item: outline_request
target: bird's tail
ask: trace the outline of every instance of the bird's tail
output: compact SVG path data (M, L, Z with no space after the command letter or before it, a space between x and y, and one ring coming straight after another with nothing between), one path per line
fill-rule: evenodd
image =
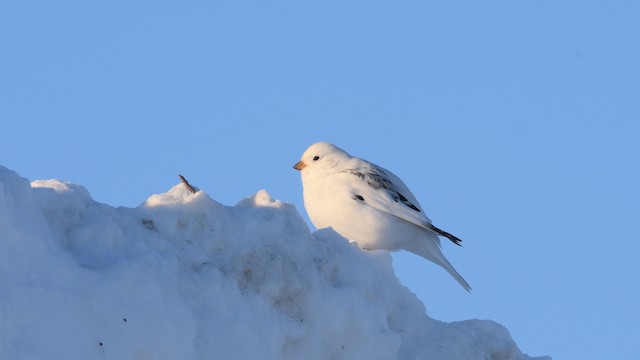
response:
M446 270L463 288L469 292L471 292L471 287L455 269L442 253L437 236L438 235L432 234L436 237L435 241L430 241L430 239L421 239L414 241L408 246L405 249L430 261L440 266Z

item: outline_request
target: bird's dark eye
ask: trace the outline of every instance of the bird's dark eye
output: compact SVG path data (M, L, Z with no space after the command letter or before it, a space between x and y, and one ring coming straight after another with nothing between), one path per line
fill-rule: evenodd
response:
M318 156L314 156L313 159L313 161L315 161L319 160L320 157Z

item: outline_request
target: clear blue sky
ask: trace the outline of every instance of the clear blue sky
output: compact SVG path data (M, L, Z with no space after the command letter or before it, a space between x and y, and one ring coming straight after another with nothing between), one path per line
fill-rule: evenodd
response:
M468 295L440 268L410 254L393 255L398 277L425 302L429 315L441 320L492 319L505 325L524 352L564 359L633 358L640 335L638 304L640 185L640 3L633 1L508 1L394 2L204 1L182 2L156 1L3 1L0 6L0 163L31 179L58 178L86 186L96 200L116 206L136 206L152 193L162 192L178 182L177 172L228 206L264 187L276 198L294 203L304 214L299 173L291 168L307 145L319 140L329 141L392 170L408 184L436 225L464 239L464 249L445 244L444 252L475 289Z

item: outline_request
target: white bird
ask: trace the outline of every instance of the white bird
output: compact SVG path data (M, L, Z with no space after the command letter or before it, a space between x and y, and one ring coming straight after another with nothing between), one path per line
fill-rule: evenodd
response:
M439 236L444 236L460 247L460 239L436 227L426 215L415 197L404 183L393 173L365 160L350 155L335 145L325 142L319 142L310 146L303 154L300 161L295 164L294 168L301 171L304 201L304 205L312 222L318 229L330 227L342 236L368 250L382 249L392 251L404 249L429 260L440 266L453 276L462 287L469 291L471 287L454 268L441 252Z

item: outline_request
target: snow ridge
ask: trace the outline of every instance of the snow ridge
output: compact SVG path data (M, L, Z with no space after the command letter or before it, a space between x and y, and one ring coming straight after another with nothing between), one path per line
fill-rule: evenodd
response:
M396 279L388 252L364 252L329 229L311 233L293 205L275 200L263 190L231 207L218 203L202 191L193 194L180 183L164 193L150 196L139 208L116 208L94 201L85 187L56 180L29 181L0 165L0 359L32 358L99 359L470 359L532 359L521 353L504 327L491 321L471 320L448 324L429 318L422 303Z

